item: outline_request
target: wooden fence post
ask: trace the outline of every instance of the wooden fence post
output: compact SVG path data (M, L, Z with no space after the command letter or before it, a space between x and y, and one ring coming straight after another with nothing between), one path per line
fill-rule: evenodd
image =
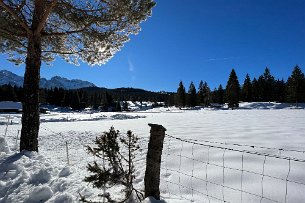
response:
M66 140L66 151L67 161L67 165L70 165L69 156L68 146L68 142Z
M147 124L151 127L150 134L150 140L149 140L147 156L146 161L146 168L144 181L145 185L145 197L151 196L155 198L156 200L160 200L160 192L159 188L160 182L160 176L161 158L163 146L163 143L166 129L161 125L153 124Z

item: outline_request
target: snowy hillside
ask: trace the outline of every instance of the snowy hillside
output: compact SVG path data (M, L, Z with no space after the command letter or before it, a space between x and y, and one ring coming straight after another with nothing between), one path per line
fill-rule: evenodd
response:
M76 79L69 80L69 79L63 77L55 76L48 80L44 78L41 78L40 83L40 87L43 88L53 88L55 87L67 89L77 89L87 87L95 87L95 85L94 84L87 81L84 81ZM9 71L5 70L1 70L0 73L0 85L9 84L18 86L22 86L24 81L23 77L17 75Z

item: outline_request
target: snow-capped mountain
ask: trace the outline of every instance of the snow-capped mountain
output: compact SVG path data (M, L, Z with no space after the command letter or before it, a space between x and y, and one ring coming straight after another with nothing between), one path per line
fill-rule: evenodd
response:
M87 87L96 87L94 84L87 81L80 80L78 79L74 79L70 80L66 78L58 76L54 76L56 77L53 77L49 80L42 78L40 80L40 87L43 88L53 88L55 87L67 89L77 89ZM22 86L23 84L24 78L6 70L0 70L0 85L9 84L18 86Z
M9 71L5 70L0 70L0 85L9 84L11 84L13 86L21 86L23 85L23 81L24 81L23 77L17 75Z

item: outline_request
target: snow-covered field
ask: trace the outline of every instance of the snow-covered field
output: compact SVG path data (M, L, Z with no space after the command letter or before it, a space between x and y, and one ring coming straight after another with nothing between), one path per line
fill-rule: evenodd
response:
M304 108L295 109L294 107L272 103L243 103L240 110L223 110L209 109L187 110L160 108L141 112L123 113L107 113L87 112L77 113L67 112L63 113L53 112L41 116L41 124L39 140L40 153L17 153L18 138L20 127L20 114L0 114L0 171L0 203L6 203L25 202L29 203L42 202L78 202L79 194L95 200L100 191L82 181L87 174L85 165L93 159L84 151L84 146L92 143L94 138L112 126L124 133L129 129L140 137L140 144L144 148L137 157L136 188L143 188L144 182L146 151L150 128L147 123L162 124L167 130L163 149L161 183L161 196L167 203L186 202L261 202L305 202L305 163L301 161L305 158L305 132L305 112ZM301 159L298 161L285 159L281 157L287 157ZM69 164L67 163L66 144L69 152ZM189 142L180 141L169 136L184 139ZM9 117L11 125L4 125ZM4 146L4 141L8 143L8 148ZM276 150L278 149L288 149L293 151ZM271 157L269 155L280 157L280 159ZM6 131L5 141L3 138Z

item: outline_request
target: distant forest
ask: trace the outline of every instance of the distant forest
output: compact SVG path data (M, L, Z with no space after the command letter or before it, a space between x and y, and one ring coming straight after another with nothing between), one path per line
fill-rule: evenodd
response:
M207 82L201 81L197 89L192 81L187 92L181 80L176 93L164 92L153 92L140 89L130 88L126 88L110 89L94 87L85 88L74 90L67 90L60 88L40 89L40 104L49 104L61 107L70 107L75 110L78 110L90 107L94 109L99 109L103 111L115 111L128 110L128 105L126 101L137 101L141 102L146 101L154 102L154 106L158 106L162 101L162 105L182 107L207 106L227 103L230 108L238 107L238 102L268 102L273 101L278 102L297 103L305 102L305 78L300 68L297 65L293 70L287 81L276 79L272 75L269 68L265 68L264 73L260 76L251 80L250 76L247 74L241 86L234 69L232 69L226 87L219 85L219 87L211 90ZM9 85L0 86L0 101L18 101L22 102L23 98L23 88Z
M192 81L187 92L181 80L176 95L170 95L168 104L179 106L188 106L190 107L199 105L202 106L209 106L214 103L221 104L227 103L230 108L238 107L238 103L242 101L245 102L268 102L293 103L297 104L305 101L305 78L299 66L295 66L291 74L285 82L283 79L275 79L272 75L269 68L266 67L264 72L260 77L251 79L248 73L241 86L234 69L230 73L228 81L225 88L221 85L213 90L211 90L206 82L200 81L200 83L197 92L195 86Z

